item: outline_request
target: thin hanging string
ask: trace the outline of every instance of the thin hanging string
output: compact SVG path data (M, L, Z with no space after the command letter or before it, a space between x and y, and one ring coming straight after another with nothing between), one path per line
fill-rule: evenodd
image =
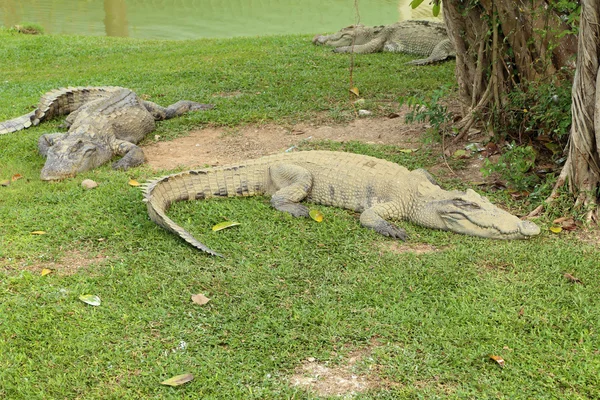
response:
M349 89L352 89L354 86L353 78L354 62L354 48L356 37L356 35L353 35L351 50L350 55L349 81L350 85ZM358 0L354 0L355 18L355 22L354 26L356 27L360 22L360 15L358 5ZM352 93L350 93L350 99L352 99Z

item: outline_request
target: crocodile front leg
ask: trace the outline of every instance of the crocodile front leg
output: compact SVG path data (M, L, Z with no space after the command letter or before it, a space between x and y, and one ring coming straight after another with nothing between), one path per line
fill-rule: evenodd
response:
M350 46L344 46L338 47L333 49L334 52L339 53L348 53L352 52L362 54L374 53L382 51L384 46L385 41L384 37L379 39L372 40L367 43L358 45Z
M190 111L195 111L212 109L215 105L211 104L203 104L185 100L181 100L165 108L155 103L148 101L142 101L145 107L157 121L165 120L180 116Z
M295 217L309 217L309 211L307 207L298 203L306 197L312 186L312 176L308 170L299 166L291 164L278 164L269 169L270 176L273 183L278 190L274 193L271 199L271 205L277 210L289 213Z
M360 223L365 227L370 228L383 235L386 236L403 240L407 239L406 231L385 220L397 215L397 205L391 202L379 204L367 209L360 214Z
M143 164L145 160L144 154L141 148L134 144L126 141L116 139L113 148L114 152L118 155L123 156L119 161L115 162L112 166L114 169L119 169L126 170L133 167Z
M65 138L69 134L65 133L55 133L51 134L45 134L40 137L38 141L38 148L39 152L43 157L47 157L48 149L52 146L57 142Z

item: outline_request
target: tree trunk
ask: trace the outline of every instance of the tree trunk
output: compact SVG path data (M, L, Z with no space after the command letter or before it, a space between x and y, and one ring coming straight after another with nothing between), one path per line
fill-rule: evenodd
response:
M598 222L598 206L600 198L600 48L600 2L596 0L583 0L578 45L578 56L572 94L572 124L568 147L568 157L551 196L545 202L550 203L557 195L557 191L568 181L569 190L575 197L575 206L584 207L588 220ZM536 215L543 209L543 204L535 210L529 215Z
M568 27L550 5L553 0L481 0L477 1L445 0L443 6L448 31L457 49L456 72L463 109L463 119L458 126L461 133L454 141L462 139L474 121L491 115L491 110L501 110L506 101L506 95L517 87L529 81L554 76L563 66L568 66L576 52L577 44L575 35L564 34Z

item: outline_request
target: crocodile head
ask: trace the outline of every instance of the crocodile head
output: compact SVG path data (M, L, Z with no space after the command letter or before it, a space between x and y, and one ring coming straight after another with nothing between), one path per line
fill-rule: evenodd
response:
M335 47L340 47L351 46L354 39L354 45L360 45L365 44L372 40L374 36L378 34L385 26L379 26L371 27L362 25L353 25L346 27L335 33L330 35L316 35L311 42L318 45L327 45Z
M417 202L419 205L415 207L414 221L426 227L441 229L463 234L493 239L527 239L540 233L540 228L532 222L522 220L492 204L488 199L469 189L465 192L443 190L435 185L428 182L419 185Z
M61 180L75 176L80 173L99 166L107 162L112 158L113 154L107 145L93 141L89 138L75 137L68 137L62 140L57 141L48 149L46 162L41 172L41 179L46 181L53 180Z

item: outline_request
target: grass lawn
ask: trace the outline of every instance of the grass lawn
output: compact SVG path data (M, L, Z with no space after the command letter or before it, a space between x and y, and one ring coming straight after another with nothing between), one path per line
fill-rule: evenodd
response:
M18 173L24 177L0 189L0 398L15 399L247 399L320 398L291 383L290 378L308 358L329 367L344 366L357 350L365 353L352 367L352 374L370 379L370 388L353 396L360 399L437 398L600 398L600 248L572 234L549 234L547 220L539 220L543 234L531 241L490 241L402 224L411 236L404 246L361 227L354 212L319 206L325 222L297 219L272 210L266 198L216 200L175 204L168 215L226 258L213 258L199 252L149 221L139 189L127 185L130 178L143 181L157 174L144 166L125 172L112 171L108 165L59 183L43 183L38 177L45 160L36 152L38 136L58 129L60 119L20 132L0 136L0 182ZM29 112L44 92L61 86L122 85L164 106L181 99L217 104L215 109L159 123L155 132L168 141L198 126L315 120L344 121L354 116L348 97L348 57L311 45L307 35L219 40L163 41L64 36L26 36L0 29L0 121ZM381 114L401 95L424 95L453 82L453 62L428 67L405 66L409 56L378 54L356 56L354 78L368 107ZM410 168L427 167L440 162L437 154L406 154L391 146L317 143L310 146L360 152L399 162ZM162 380L188 372L195 375L194 381L175 388L159 385ZM510 205L512 212L522 215L535 205L508 201L509 195L493 194L494 200ZM209 228L229 218L243 224L214 234ZM98 294L103 303L95 308L77 300L81 294ZM204 306L194 305L189 297L198 292L212 299ZM88 177L101 185L87 192L79 184ZM490 353L506 360L503 369L489 358ZM563 276L569 272L585 284L573 284ZM55 270L47 276L39 274L46 266ZM405 248L427 249L416 253Z

